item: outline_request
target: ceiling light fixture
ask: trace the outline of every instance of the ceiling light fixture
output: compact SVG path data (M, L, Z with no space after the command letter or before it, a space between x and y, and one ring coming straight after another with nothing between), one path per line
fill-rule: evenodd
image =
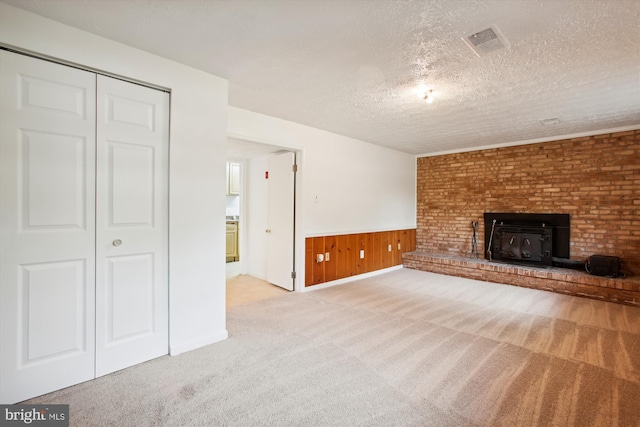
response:
M427 104L431 104L433 102L434 96L434 91L432 90L420 89L417 93L418 97L424 100Z

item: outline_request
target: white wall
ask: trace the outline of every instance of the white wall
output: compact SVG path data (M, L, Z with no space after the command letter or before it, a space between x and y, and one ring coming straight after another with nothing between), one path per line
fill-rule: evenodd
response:
M231 216L239 216L240 214L240 196L238 195L230 195L226 196L226 215Z
M258 142L299 150L301 155L298 179L300 201L297 228L296 268L299 277L304 277L304 238L314 236L416 228L416 163L415 156L295 123L229 106L228 123L229 136L236 139ZM266 239L265 235L250 228L251 263L249 271L258 273L265 270L264 262L266 255L257 251L267 246L262 241ZM266 210L266 199L249 195L247 210L252 213ZM263 181L260 185L260 176L267 168L264 160L254 172L257 184L250 180L250 185L266 186Z
M228 84L226 80L124 45L120 44L0 3L0 44L17 48L166 88L171 90L170 162L170 241L169 245L170 297L170 352L175 354L226 338L225 307L224 223L225 209L225 145L227 130L227 102Z

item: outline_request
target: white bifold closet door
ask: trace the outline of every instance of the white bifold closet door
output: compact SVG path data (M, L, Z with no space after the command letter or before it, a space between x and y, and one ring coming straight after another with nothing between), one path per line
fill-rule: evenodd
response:
M0 50L0 346L0 402L12 403L75 384L166 354L168 350L168 281L167 277L168 201L167 181L169 95L163 92L88 72Z
M160 91L98 75L97 95L97 187L96 234L96 376L100 376L168 353L168 128L169 94Z

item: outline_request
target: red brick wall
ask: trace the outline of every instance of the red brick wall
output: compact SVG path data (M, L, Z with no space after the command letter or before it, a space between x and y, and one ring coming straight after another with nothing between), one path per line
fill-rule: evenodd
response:
M534 144L422 158L417 159L417 250L436 254L465 256L470 253L472 233L471 221L478 220L478 252L483 256L484 233L483 212L568 213L571 218L571 259L582 259L594 254L620 256L623 260L623 270L640 275L640 130L631 131Z

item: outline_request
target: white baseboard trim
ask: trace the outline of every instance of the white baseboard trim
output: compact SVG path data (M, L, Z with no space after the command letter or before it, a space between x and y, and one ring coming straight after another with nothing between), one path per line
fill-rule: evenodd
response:
M304 287L301 291L302 292L312 291L322 289L333 286L339 285L358 280L376 276L397 270L402 269L404 265L395 266L371 272L345 278L308 287Z
M185 343L174 345L169 345L169 354L172 356L176 356L182 353L187 352L211 344L224 340L228 338L228 332L225 328L225 330L216 334L212 335Z

